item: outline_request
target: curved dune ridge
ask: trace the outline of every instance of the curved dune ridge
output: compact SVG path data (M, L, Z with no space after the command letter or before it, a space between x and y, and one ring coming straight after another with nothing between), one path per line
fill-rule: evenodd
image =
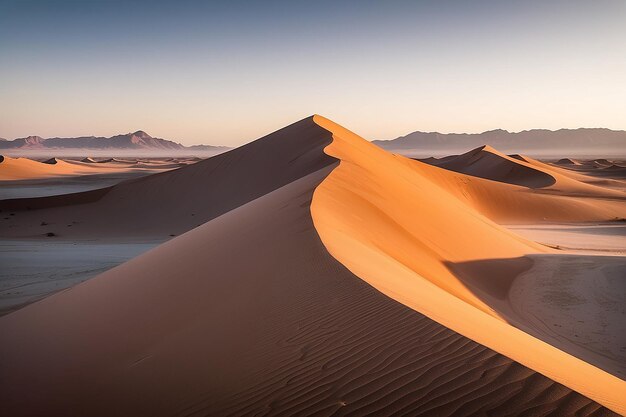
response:
M333 142L324 150L341 161L340 166L332 172L316 190L312 206L314 223L324 244L331 254L350 270L382 292L454 330L498 351L622 413L626 412L626 382L523 332L510 325L480 299L446 265L489 259L515 259L534 253L549 252L546 248L522 240L461 203L448 192L414 170L411 164L400 162L405 158L385 152L329 120L316 115L316 122L333 133ZM501 272L483 269L482 287L498 299L509 284ZM515 276L515 271L509 269L506 274ZM527 267L522 264L518 272L523 272Z
M615 415L598 403L623 414L624 382L509 325L498 308L469 288L449 265L487 258L508 259L552 251L507 232L441 185L461 179L459 174L390 154L326 119L315 115L235 150L181 169L117 184L87 203L83 193L68 197L61 208L58 200L42 198L27 203L38 209L16 211L11 229L0 229L0 235L33 236L40 220L64 222L81 219L66 236L150 236L173 232L183 234L149 252L81 284L0 318L0 334L7 335L0 346L3 410L12 415L119 415L343 415L347 414L476 415L546 415L557 412L580 415ZM507 290L507 282L476 283L496 298ZM525 271L527 266L522 262L504 273ZM500 183L478 178L482 186Z

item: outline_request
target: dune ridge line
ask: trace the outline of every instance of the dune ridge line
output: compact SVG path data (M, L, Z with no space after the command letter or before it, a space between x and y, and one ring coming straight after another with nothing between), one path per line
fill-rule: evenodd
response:
M519 330L504 321L470 291L444 266L443 261L459 262L495 258L514 258L533 253L550 252L546 248L520 238L462 204L450 194L399 161L405 158L386 152L331 121L316 114L313 120L333 134L333 141L323 151L341 161L316 189L311 206L313 221L323 243L331 255L355 274L383 293L444 325L529 367L577 391L622 414L626 414L626 382Z

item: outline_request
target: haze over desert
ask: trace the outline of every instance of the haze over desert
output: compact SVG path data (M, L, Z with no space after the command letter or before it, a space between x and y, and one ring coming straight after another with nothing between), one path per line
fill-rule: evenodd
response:
M617 0L522 2L265 2L91 2L0 1L0 51L7 59L0 72L0 226L0 415L13 417L110 416L626 416L626 129L622 105L626 90L626 4Z

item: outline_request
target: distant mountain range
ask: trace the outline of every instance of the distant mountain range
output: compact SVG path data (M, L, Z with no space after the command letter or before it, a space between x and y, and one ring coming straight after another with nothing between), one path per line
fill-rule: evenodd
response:
M199 151L219 151L227 149L221 146L203 145L196 145L187 147L179 143L169 140L158 138L154 138L145 132L140 130L133 133L122 134L110 137L98 137L94 136L63 138L43 138L39 136L30 136L12 140L0 139L0 149L38 150L57 149L114 150L145 150L168 151L182 151L186 150Z
M385 149L402 153L440 153L466 151L484 145L489 145L504 152L525 153L541 153L553 151L562 151L562 153L575 154L585 153L626 155L626 131L619 131L602 128L582 128L578 129L562 129L554 131L542 129L534 129L515 133L500 129L488 131L478 134L444 134L436 132L423 132L417 131L392 140L378 140L373 142Z

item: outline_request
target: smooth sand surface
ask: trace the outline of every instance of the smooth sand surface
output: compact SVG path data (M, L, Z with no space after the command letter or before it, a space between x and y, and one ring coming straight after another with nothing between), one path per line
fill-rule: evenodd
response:
M52 239L22 240L0 240L0 308L0 315L7 314L51 294L68 288L95 276L132 258L156 246L162 242L144 242L56 241Z
M584 224L547 224L527 225L507 225L508 228L516 233L529 239L552 247L570 252L601 255L626 256L626 223Z
M531 255L532 266L514 280L508 292L507 302L512 310L510 321L514 321L517 326L558 348L568 351L594 365L613 373L622 379L626 379L626 333L624 327L626 316L626 258L622 257L567 254L563 255Z
M169 232L186 233L99 276L0 318L0 358L4 388L0 393L3 408L16 415L120 415L368 414L455 415L546 415L550 414L611 415L601 404L623 413L624 381L511 326L484 295L468 288L468 281L453 274L451 264L553 253L552 249L523 239L500 227L419 171L421 164L385 152L327 120L316 115L229 153L177 170L119 184L100 194L77 195L65 200L46 198L14 203L14 218L0 225L0 234L25 237L43 233L36 220L48 218L58 227L73 218L81 221L60 236L159 236ZM491 282L482 283L480 289L504 293L530 266L523 262L491 268Z
M110 187L126 180L146 176L160 171L148 170L129 170L110 173L62 176L47 178L40 178L24 180L6 181L2 181L0 185L0 200L11 199L15 199L32 198L76 193Z

